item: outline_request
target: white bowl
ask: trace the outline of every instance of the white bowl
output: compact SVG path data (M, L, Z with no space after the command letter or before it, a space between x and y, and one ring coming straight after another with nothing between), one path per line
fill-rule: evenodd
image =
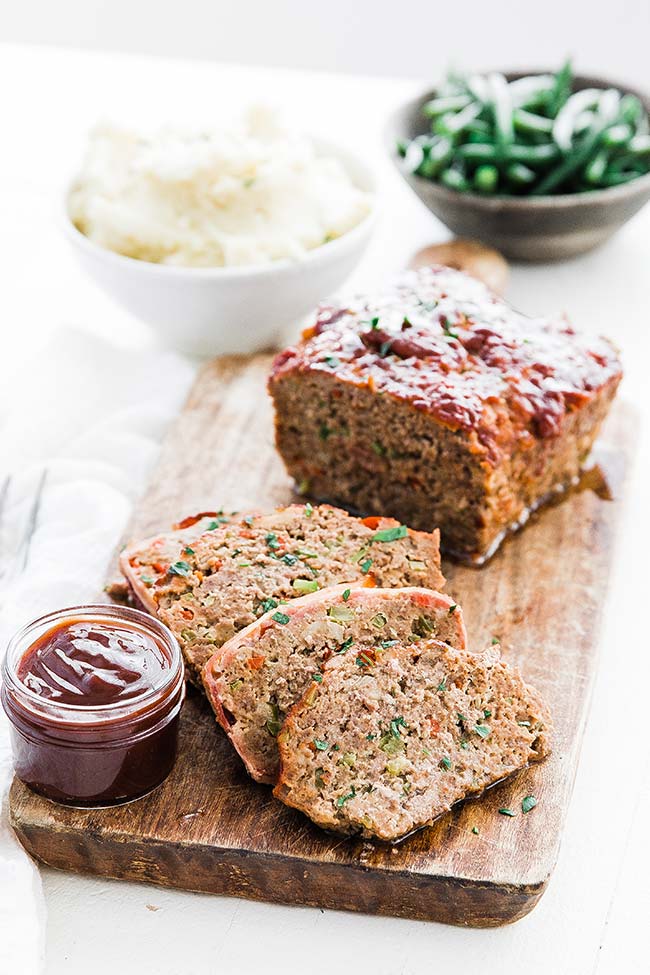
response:
M375 177L368 167L346 151L314 138L318 151L338 158L356 185L371 195L371 210L358 225L340 237L308 252L299 260L283 260L261 265L206 268L179 267L152 263L122 256L98 245L81 233L71 221L68 210L69 186L64 199L64 231L82 267L107 294L135 316L152 326L165 344L191 355L247 354L285 344L289 327L297 325L310 310L340 287L358 263L368 242L376 220L377 201Z

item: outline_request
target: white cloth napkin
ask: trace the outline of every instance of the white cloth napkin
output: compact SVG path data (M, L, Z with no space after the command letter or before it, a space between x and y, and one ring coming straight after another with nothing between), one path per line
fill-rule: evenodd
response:
M194 365L173 353L161 351L129 352L75 329L60 329L30 374L29 398L16 405L0 430L0 482L11 472L11 495L5 515L0 551L12 551L23 530L33 492L44 467L47 475L37 529L33 536L27 570L11 580L0 590L0 649L2 653L11 634L28 620L54 609L91 600L101 591L108 559L125 526L133 502L142 491L167 426L181 407L194 374ZM0 796L4 805L0 821L0 972L28 975L42 970L45 912L38 870L16 841L8 823L5 798L12 776L7 719L0 709Z

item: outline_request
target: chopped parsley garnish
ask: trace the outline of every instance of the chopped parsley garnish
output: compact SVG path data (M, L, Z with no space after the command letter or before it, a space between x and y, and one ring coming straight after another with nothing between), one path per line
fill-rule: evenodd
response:
M349 588L345 589L342 595L343 600L347 602L349 599L351 594L351 590Z
M367 558L361 563L360 567L363 574L367 574L369 570L373 563L373 561L371 558Z
M508 808L501 808L497 811L502 815L511 817L515 817L516 813L512 810Z
M491 717L492 716L492 712L491 710L486 708L483 712L485 718L487 719Z
M370 741L375 740L377 736L373 733L370 733L366 735L366 739Z
M270 532L265 536L266 543L269 548L273 550L277 550L280 546L276 533Z
M376 531L373 537L373 542L392 542L407 536L407 528L403 525L399 525L391 528Z
M408 727L403 716L399 716L390 722L390 732L395 739L401 740L402 738L399 728L402 727L407 729Z
M394 639L390 640L381 641L381 647L384 649L395 645L399 642L398 641Z
M537 804L537 799L532 795L527 795L522 801L521 805L523 813L527 813L534 808Z
M278 604L277 600L271 597L270 597L262 601L261 605L261 609L263 613L267 612L271 609L277 608Z
M451 337L457 339L459 338L458 333L454 331L450 326L449 319L443 314L440 318L440 323L446 336Z
M206 529L208 531L212 531L218 528L223 524L225 524L228 522L228 518L220 516L216 519L211 521L208 525Z
M356 790L354 785L350 788L350 792L337 798L336 803L337 807L340 808L344 805L344 803L356 796Z
M446 691L447 687L446 683L447 679L446 676L442 680L437 687L437 692L439 693L443 693Z
M313 743L317 750L324 751L328 749L329 745L327 741L317 739L313 739Z
M460 747L466 750L469 746L469 742L466 740L462 740L460 743Z
M463 723L467 721L466 717L461 713L457 711L457 722L459 723Z
M319 425L319 436L321 440L326 441L330 437L333 432L332 428L323 423Z
M378 328L379 322L379 317L373 317L370 322L372 330L376 330Z
M186 546L183 551L185 555L186 554L190 555L195 554L195 550L189 546Z
M448 611L449 615L453 614L456 610L457 608L457 604L453 604L449 609Z
M375 440L371 445L373 452L379 456L385 456L387 452L386 449L379 441Z
M298 592L303 593L311 593L317 591L319 587L317 580L307 580L298 578L298 579L293 580L292 588Z
M500 642L498 637L492 637L491 642L492 645L496 645Z
M341 360L337 357L333 355L326 355L323 361L328 365L333 368L338 368L341 364Z
M321 674L319 673L315 673L313 674L312 675L312 680L313 680L318 683L321 683L323 679Z
M308 518L312 516L314 509L311 503L307 502L305 505L305 514Z
M291 566L295 564L299 560L298 556L294 555L290 553L286 553L279 559L285 564Z
M380 357L384 358L389 352L395 339L390 339L382 343L380 347L379 353Z
M355 662L357 666L364 667L368 667L373 666L376 661L372 657L371 652L363 650L359 654Z
M474 835L478 835L479 834L479 830L478 827L474 826L471 831Z
M353 639L354 638L350 637L344 641L336 652L338 654L345 652L353 643Z
M188 576L191 571L191 566L186 562L181 560L171 564L168 570L169 574L184 577Z
M474 726L474 731L483 739L488 738L492 730L486 725L478 724Z
M440 761L440 765L443 769L447 770L451 770L452 766L451 759L447 756L443 756Z
M280 611L274 613L271 618L278 623L284 625L290 621L290 617L286 614Z

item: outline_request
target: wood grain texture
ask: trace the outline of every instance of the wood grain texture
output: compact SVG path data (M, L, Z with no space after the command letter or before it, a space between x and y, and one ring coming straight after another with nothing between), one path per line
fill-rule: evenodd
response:
M180 756L170 778L151 795L126 806L102 810L67 809L37 797L15 780L10 795L11 823L30 853L54 867L236 896L441 921L468 926L494 926L514 921L528 913L543 893L557 857L562 826L573 784L597 660L599 625L635 427L626 410L618 403L596 448L596 458L614 495L614 501L603 501L591 490L576 491L561 503L536 514L524 531L511 538L483 570L445 564L449 592L463 607L473 649L500 639L504 654L541 691L552 706L555 723L554 754L543 764L523 771L478 799L457 805L450 814L396 846L332 837L274 799L269 789L250 781L200 695L190 692L183 714ZM167 437L149 489L136 510L128 536L142 536L198 510L268 508L291 501L291 485L273 448L271 409L264 390L269 358L262 355L249 360L227 359L210 363L199 376L185 408ZM523 796L535 794L539 805L525 816L520 810ZM503 806L516 811L514 819L498 814Z

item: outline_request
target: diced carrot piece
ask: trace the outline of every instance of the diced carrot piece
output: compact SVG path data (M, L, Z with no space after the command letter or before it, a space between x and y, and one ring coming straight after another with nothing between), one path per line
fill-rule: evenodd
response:
M264 665L265 661L265 657L261 655L254 655L246 661L248 666L251 670L259 670Z
M362 584L362 587L367 588L373 588L377 587L377 581L375 576L371 573L367 573Z

